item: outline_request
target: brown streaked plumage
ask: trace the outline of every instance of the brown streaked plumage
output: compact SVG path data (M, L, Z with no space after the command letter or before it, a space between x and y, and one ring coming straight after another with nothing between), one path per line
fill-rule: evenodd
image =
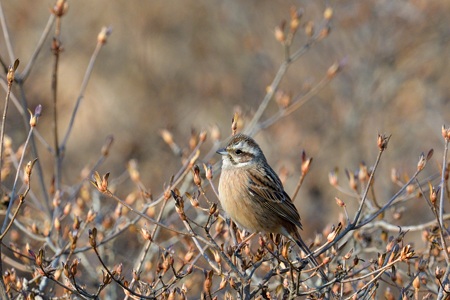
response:
M308 256L309 261L315 266L319 266L299 234L298 228L302 228L299 213L289 196L284 190L282 183L275 171L271 168L258 144L249 136L242 134L235 134L226 147L217 151L222 157L222 170L219 185L219 196L222 207L231 219L241 227L252 232L279 233L295 241L298 245ZM328 281L327 277L321 268L318 269L324 281Z

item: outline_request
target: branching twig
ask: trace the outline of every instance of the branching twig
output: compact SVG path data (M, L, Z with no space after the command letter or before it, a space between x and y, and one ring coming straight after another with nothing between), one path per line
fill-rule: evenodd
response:
M154 299L154 297L152 296L148 296L142 295L137 293L133 290L124 285L121 280L117 279L115 274L112 273L103 261L98 251L96 244L92 242L92 237L90 233L90 241L92 248L94 251L99 261L112 280L113 280L118 284L125 290L135 296L137 296L143 299Z
M104 27L98 35L96 47L91 57L83 79L81 86L79 95L76 102L65 134L61 144L59 147L64 150L67 144L77 113L85 92L97 58L100 51L105 44L108 36L111 34L111 28Z
M5 218L3 224L2 229L2 233L5 231L6 225L8 221L9 215L10 212L15 199L16 187L24 158L26 152L24 151L23 150L17 169L15 178L11 192L10 198L10 202L8 206ZM42 106L38 105L35 110L35 115L31 114L30 123L30 129L23 149L27 149L28 144L32 136L33 132L34 129L41 114ZM33 166L36 161L34 159Z

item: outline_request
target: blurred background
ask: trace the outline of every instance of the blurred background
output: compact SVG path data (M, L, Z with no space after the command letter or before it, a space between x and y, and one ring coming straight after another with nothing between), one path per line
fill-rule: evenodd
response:
M112 133L115 140L110 156L100 170L116 178L125 170L129 159L137 159L144 184L156 194L160 193L164 184L182 165L160 137L160 129L169 129L180 146L187 147L191 131L209 130L216 124L221 131L223 139L229 136L231 119L235 110L240 110L244 121L253 116L284 57L283 48L274 37L274 28L289 17L290 7L294 6L303 11L302 25L309 21L319 23L326 7L331 6L334 11L330 36L318 43L291 67L281 83L281 89L294 95L319 81L334 62L346 60L345 68L336 78L297 111L255 136L275 170L286 169L289 174L285 185L288 192L292 194L299 176L301 150L315 159L296 202L302 216L308 236L338 219L334 196L340 196L345 202L355 202L331 187L328 182L328 172L338 166L340 181L346 182L344 169L357 170L361 160L372 166L378 153L376 142L377 133L392 134L391 142L380 167L376 184L379 188L378 201L383 204L399 188L389 181L392 167L398 168L400 174L413 174L420 153L435 148L434 161L421 178L438 172L443 150L441 126L450 123L450 19L450 1L434 0L396 0L292 1L258 0L242 1L194 0L176 1L78 0L69 2L68 14L63 18L61 39L64 49L60 59L58 101L60 138L65 131L78 94L85 70L102 26L111 26L113 31L97 61L75 123L65 156L63 182L70 185L80 181L83 167L96 161L105 138ZM54 1L19 1L2 2L16 57L21 60L19 71L26 65L47 22ZM51 33L25 85L30 109L41 103L44 110L38 130L51 144L51 69L54 61L50 49ZM25 140L26 133L16 109L12 106L7 134L14 136L15 148ZM41 146L41 161L46 171L46 181L50 184L53 161ZM411 216L399 222L409 225L425 203L418 201L412 204ZM271 102L262 120L278 112L278 104ZM299 32L292 49L300 47L306 40L305 33ZM9 63L4 41L0 45L1 57ZM429 221L433 216L430 211L424 218ZM130 190L117 190L125 196Z

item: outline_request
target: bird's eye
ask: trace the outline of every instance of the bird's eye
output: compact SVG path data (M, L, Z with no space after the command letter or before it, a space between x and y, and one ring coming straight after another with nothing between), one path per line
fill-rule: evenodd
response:
M234 151L236 152L235 153L238 155L242 154L242 150L238 149Z

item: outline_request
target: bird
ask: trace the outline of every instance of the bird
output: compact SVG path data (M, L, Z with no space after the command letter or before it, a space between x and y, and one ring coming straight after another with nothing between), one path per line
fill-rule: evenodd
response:
M328 278L301 237L299 231L302 227L300 215L289 195L287 194L279 177L269 164L261 148L252 137L238 132L231 138L226 147L216 151L222 156L222 168L218 186L220 204L227 215L242 229L255 233L269 233L280 234L295 242L306 254L308 261L316 267L324 281L328 283Z

